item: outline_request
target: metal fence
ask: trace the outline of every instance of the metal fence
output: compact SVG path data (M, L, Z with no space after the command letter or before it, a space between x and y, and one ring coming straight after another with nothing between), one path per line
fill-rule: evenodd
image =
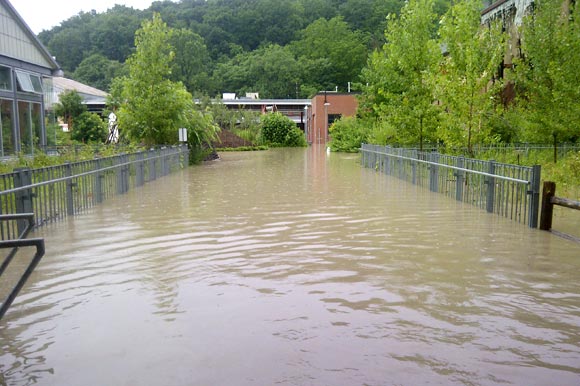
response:
M439 154L435 152L420 152L414 149L391 148L386 146L363 144L361 149L363 166L391 175L418 185L428 187L431 191L441 193L454 198L459 201L470 203L487 211L528 225L534 228L538 226L538 213L540 197L540 166L527 167Z
M126 193L129 189L140 186L147 182L168 174L175 170L187 165L189 153L187 146L176 146L98 159L36 169L20 168L9 174L0 175L0 214L35 213L34 225L38 226L80 213L117 194ZM22 232L23 224L20 220L0 224L1 240L11 239Z

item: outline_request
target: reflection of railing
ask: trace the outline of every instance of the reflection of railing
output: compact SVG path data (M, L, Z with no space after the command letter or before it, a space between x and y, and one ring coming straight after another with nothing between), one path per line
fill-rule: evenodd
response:
M531 227L537 227L540 189L540 166L528 167L512 165L433 153L374 145L362 144L362 165L422 186L428 186L431 191L445 194L461 201L470 203L493 213L521 222L525 222Z
M19 169L10 174L0 175L0 213L35 213L36 226L79 213L117 194L124 194L132 187L140 186L159 177L164 176L188 163L188 150L186 146L179 146L92 160L66 164L38 169ZM18 229L10 229L9 225L0 225L0 232L22 232L21 221Z
M24 223L22 232L14 239L5 240L4 237L0 243L0 250L9 250L0 267L0 284L4 281L3 277L8 267L13 260L20 248L29 247L35 247L36 251L33 257L24 272L14 286L10 289L8 294L0 306L0 320L2 318L30 276L40 260L43 256L45 251L43 239L39 238L25 239L34 225L34 216L31 212L26 214L0 215L0 221L2 224L14 222L19 222ZM14 229L14 226L8 225L7 229ZM3 232L2 236L5 236Z

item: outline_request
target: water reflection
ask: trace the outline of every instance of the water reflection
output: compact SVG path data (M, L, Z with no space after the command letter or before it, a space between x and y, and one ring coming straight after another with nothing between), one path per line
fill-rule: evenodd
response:
M324 384L554 384L580 384L580 246L545 233L536 231L360 167L355 155L326 154L323 148L224 154L223 160L172 175L102 205L93 212L41 231L49 247L47 256L1 325L0 367L6 384L81 385L161 384L165 385Z

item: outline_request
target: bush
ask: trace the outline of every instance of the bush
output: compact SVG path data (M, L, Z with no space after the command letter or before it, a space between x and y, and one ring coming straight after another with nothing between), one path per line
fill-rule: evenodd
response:
M84 143L93 142L104 142L107 135L107 125L97 114L86 112L84 112L76 118L74 122L74 127L71 134L71 138L76 141L79 141Z
M306 146L306 142L304 138L301 130L297 128L293 121L280 113L273 113L271 114L267 114L262 117L261 130L261 138L263 143L273 145L294 147L299 146Z
M329 129L329 132L331 136L330 147L332 151L347 152L357 152L363 142L368 142L368 132L356 118L352 117L344 117L337 121L335 121Z

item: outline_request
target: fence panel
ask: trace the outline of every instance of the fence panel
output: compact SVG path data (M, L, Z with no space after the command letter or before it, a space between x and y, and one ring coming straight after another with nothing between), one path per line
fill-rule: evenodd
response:
M186 146L178 146L104 158L36 169L20 169L8 174L0 175L0 214L35 213L35 227L73 215L84 212L116 194L124 194L129 190L179 169L188 163L188 150ZM18 226L9 222L1 222L0 227L1 240L8 240L18 234Z
M388 174L453 198L518 222L525 223L534 228L538 226L540 166L530 167L500 163L447 155L431 152L420 152L415 149L403 149L375 145L363 144L361 150L362 155L361 160L363 166Z

